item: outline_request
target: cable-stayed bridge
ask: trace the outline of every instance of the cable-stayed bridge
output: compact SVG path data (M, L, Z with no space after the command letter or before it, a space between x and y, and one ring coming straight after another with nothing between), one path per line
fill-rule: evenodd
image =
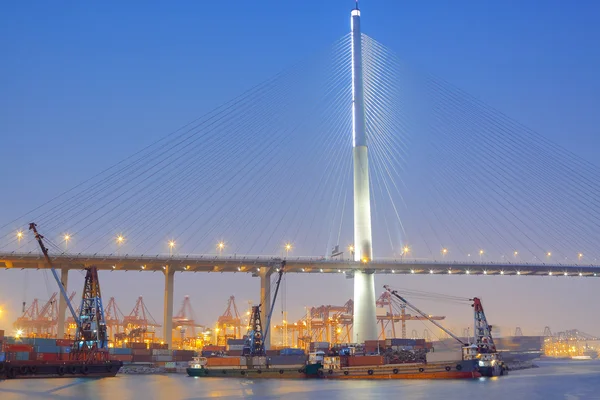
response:
M51 242L51 251L66 284L69 270L94 265L106 270L164 271L165 277L165 340L170 343L174 272L242 272L260 276L263 313L268 312L271 274L282 258L288 260L288 273L339 273L355 279L355 325L359 339L371 338L375 329L373 273L554 276L596 277L599 272L597 239L599 235L598 168L544 138L443 80L412 68L386 46L360 32L360 11L352 10L352 32L325 49L257 85L223 105L2 227L0 262L5 268L46 268L25 226L33 221ZM61 301L59 315L64 316L65 304Z

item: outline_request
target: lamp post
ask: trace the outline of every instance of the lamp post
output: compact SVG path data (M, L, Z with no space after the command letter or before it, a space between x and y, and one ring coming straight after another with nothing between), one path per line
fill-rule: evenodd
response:
M174 240L170 240L168 243L169 247L169 254L171 258L173 254L173 249L175 246L175 242Z

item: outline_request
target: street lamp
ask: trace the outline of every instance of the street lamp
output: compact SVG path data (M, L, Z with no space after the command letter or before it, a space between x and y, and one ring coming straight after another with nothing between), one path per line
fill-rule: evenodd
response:
M23 237L23 232L19 230L16 235L17 237L19 248L20 246L21 240Z
M409 253L410 250L408 246L404 246L402 250L403 250L401 254L401 258L403 262L404 255Z
M480 262L484 253L484 250L480 249L482 250L479 250Z
M65 244L65 251L69 250L68 249L68 243L71 238L72 237L68 234L65 234L63 238L64 238Z
M448 249L446 248L442 248L441 252L444 257L448 252Z
M578 259L580 262L583 256L582 252L581 254L580 252L578 255Z
M353 261L354 257L355 247L353 245L349 245L348 248L349 251L351 255L351 258Z
M286 255L286 259L288 256L289 252L292 248L292 245L290 243L286 243L285 245Z
M122 235L118 235L116 239L117 247L117 253L119 253L120 247L123 243L125 239Z
M173 251L173 247L174 248L176 243L175 242L174 240L170 240L168 243L169 247L169 253L171 257L172 255Z
M223 255L222 254L223 248L224 250L225 245L223 241L222 241L217 244L217 245L219 252L219 256Z

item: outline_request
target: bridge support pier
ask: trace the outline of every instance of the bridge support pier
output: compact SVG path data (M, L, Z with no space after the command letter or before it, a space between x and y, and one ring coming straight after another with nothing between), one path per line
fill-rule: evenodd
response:
M263 325L262 327L264 333L267 327L267 318L269 314L271 305L271 276L273 272L273 267L261 267L259 273L261 285L260 295L261 313L261 320ZM264 343L265 349L270 349L271 329L269 329L268 335L264 337Z
M62 339L65 337L65 331L66 315L67 303L62 294L59 298L58 309L57 324L58 322L57 331L57 338ZM68 275L69 269L65 268L61 268L61 281L64 287L66 292L68 293L67 289L68 281Z
M172 347L172 341L173 319L173 305L174 283L174 275L175 271L172 266L168 265L164 269L165 279L164 302L164 310L163 331L164 341L167 345L170 350Z

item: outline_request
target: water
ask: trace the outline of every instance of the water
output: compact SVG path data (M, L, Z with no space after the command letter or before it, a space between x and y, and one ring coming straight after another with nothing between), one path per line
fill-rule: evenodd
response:
M94 380L74 379L18 380L0 382L0 400L29 399L107 399L115 400L190 399L222 398L293 399L370 399L453 400L457 399L492 400L542 400L563 399L567 400L600 399L600 361L539 361L540 368L512 372L509 376L487 379L455 381L412 381L408 380L386 381L340 381L258 380L257 381L217 378L206 379L190 378L184 375L123 375L115 378Z

